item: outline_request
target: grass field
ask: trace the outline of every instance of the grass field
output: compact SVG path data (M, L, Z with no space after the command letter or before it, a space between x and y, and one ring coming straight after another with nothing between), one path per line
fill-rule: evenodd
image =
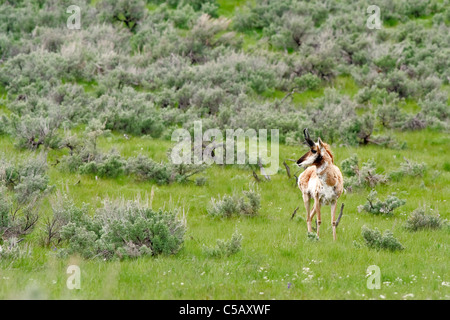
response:
M31 258L1 262L0 294L2 298L29 298L33 297L58 298L176 299L332 299L340 298L357 299L373 298L400 299L412 293L416 299L449 299L448 230L411 232L404 229L404 223L409 213L421 204L428 204L445 218L449 218L450 172L443 169L450 141L448 136L432 132L399 135L408 145L407 150L387 150L375 147L357 148L333 148L338 163L355 152L362 161L372 158L379 164L380 170L388 171L398 167L404 157L428 163L428 169L423 179L406 178L377 189L381 197L394 190L408 202L391 217L373 216L367 213L358 213L356 207L365 202L366 190L344 195L340 200L345 203L345 212L338 230L338 241L333 243L328 210L324 208L320 242L312 242L307 239L304 209L301 204L300 192L282 170L269 181L258 185L262 198L262 207L259 217L221 219L208 217L206 207L211 197L247 188L252 178L248 171L214 166L209 168L206 174L208 180L205 186L173 185L155 187L154 207L175 204L184 208L187 213L188 230L184 247L177 255L118 262L100 261L88 261L75 257L60 259L49 249L33 247ZM53 184L59 189L67 190L77 203L87 202L98 206L103 198L131 198L148 195L152 187L151 183L139 183L128 177L96 180L93 176L68 175L52 168L49 173ZM136 138L124 142L120 134L101 140L101 148L116 147L125 157L143 150L156 158L164 158L169 142ZM382 230L390 229L407 249L396 253L372 250L362 245L361 229L363 225ZM202 251L202 245L213 246L217 238L228 239L236 228L243 236L242 251L228 258L209 258ZM380 266L382 283L381 290L371 290L366 287L366 268L371 265ZM66 268L73 263L81 268L81 290L68 290ZM280 159L298 157L304 151L297 147L281 146ZM15 150L8 138L1 137L1 151L7 153ZM291 214L300 205L297 217L290 221ZM49 162L57 155L49 154ZM81 184L73 185L80 178Z
M162 185L137 181L134 177L122 175L114 179L61 171L54 163L68 151L49 150L48 157L50 183L55 189L42 205L38 230L27 236L25 242L31 249L30 256L12 260L0 259L0 299L273 299L450 299L450 227L434 230L411 232L404 227L409 214L420 205L428 205L444 219L450 219L450 136L446 132L429 129L405 132L393 130L388 132L400 142L406 142L405 149L389 149L374 145L351 147L335 144L331 146L337 164L356 153L361 163L373 158L377 165L377 173L388 173L398 169L404 158L426 163L427 168L423 177L406 177L376 187L379 197L384 198L393 192L406 201L392 216L376 215L358 211L357 207L365 203L369 188L343 194L337 205L345 203L344 214L337 230L337 241L333 241L329 206L323 207L320 241L312 241L307 237L306 216L300 192L293 179L288 179L282 163L286 159L297 159L307 151L305 146L280 145L279 172L255 186L261 194L261 211L254 217L213 218L206 213L211 198L247 189L254 181L251 171L231 166L212 165L199 175L207 178L205 186L198 186L193 183ZM153 208L177 206L186 212L187 230L183 247L176 255L149 257L120 261L87 260L77 256L61 258L57 255L58 248L48 248L38 245L44 219L50 215L52 198L58 190L66 192L78 205L89 203L91 208L99 207L104 199L146 199L154 191ZM167 161L167 151L174 143L161 138L155 139L145 136L131 136L126 140L122 132L113 132L109 135L99 138L99 149L106 151L114 148L125 158L142 154L158 161ZM322 96L326 88L334 87L339 93L353 97L360 89L350 75L340 75L329 83L322 83L317 89L294 93L291 98L300 111L306 103ZM406 249L396 252L370 249L364 245L360 230L364 225L381 231L390 230ZM235 230L243 235L242 249L232 256L213 258L205 254L203 246L215 246L217 239L229 239ZM0 134L0 153L7 158L27 158L35 153L16 148L13 137ZM66 284L68 278L67 269L70 265L78 265L81 271L81 289L69 290ZM381 272L381 289L369 289L367 285L367 267L377 265ZM235 11L244 1L230 1L220 0L218 14L231 19ZM255 50L261 35L253 30L239 35L243 37L243 50ZM255 96L256 100L267 101L284 98L288 92L272 89ZM402 107L404 112L413 113L421 109L414 99L406 99ZM94 81L80 81L86 92L92 92L98 84ZM384 23L391 30L401 25L397 20ZM0 115L11 113L0 101ZM6 89L0 86L0 98L6 98ZM375 133L388 133L380 126L376 126ZM422 18L424 25L429 26L430 18ZM148 4L147 9L155 10L158 5ZM292 212L300 206L295 218L291 219ZM288 162L293 172L297 171L293 163ZM450 93L450 88L447 84L442 89ZM75 131L83 132L83 128L79 127Z

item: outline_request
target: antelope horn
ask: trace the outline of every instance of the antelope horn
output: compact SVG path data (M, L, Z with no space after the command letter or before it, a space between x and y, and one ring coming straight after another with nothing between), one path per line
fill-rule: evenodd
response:
M315 144L310 137L309 133L307 128L305 128L303 132L304 134L305 140L310 147L313 147Z

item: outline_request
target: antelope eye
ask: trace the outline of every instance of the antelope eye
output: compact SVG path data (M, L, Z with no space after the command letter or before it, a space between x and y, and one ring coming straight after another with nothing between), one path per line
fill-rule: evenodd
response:
M311 152L315 154L317 151L313 149L311 149Z

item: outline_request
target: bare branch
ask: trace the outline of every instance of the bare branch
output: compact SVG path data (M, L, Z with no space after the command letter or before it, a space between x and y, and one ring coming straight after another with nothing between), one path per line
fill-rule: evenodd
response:
M291 216L291 221L293 219L296 214L298 209L300 208L298 206L294 211L292 215Z
M290 179L291 177L290 171L290 167L287 165L285 161L283 163L284 167L285 166L288 178Z
M258 176L253 169L253 176L258 183L262 182L261 181Z
M337 219L336 223L336 227L338 226L342 216L343 215L344 203L342 203L340 213Z

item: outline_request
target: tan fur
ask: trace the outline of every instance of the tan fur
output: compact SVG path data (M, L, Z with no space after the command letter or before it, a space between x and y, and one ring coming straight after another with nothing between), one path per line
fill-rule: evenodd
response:
M326 152L327 152L331 159L331 162L334 163L334 157L331 151L330 147L327 143L323 143L322 141L322 144Z
M306 190L308 185L309 180L312 178L317 178L315 166L309 166L299 177L299 184L300 190Z

